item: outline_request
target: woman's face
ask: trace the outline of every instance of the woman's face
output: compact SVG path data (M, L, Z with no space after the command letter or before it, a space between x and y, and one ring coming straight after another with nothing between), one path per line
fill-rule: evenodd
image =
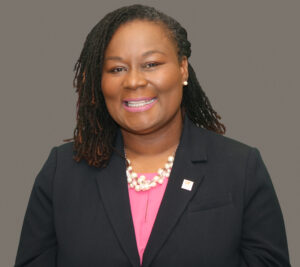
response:
M101 84L102 90L109 113L122 130L137 134L143 134L152 132L168 126L169 123L181 123L181 113L180 106L182 98L183 83L188 77L188 63L185 56L181 62L178 61L177 50L174 43L167 34L166 30L163 26L147 21L136 20L120 26L114 34L105 52Z

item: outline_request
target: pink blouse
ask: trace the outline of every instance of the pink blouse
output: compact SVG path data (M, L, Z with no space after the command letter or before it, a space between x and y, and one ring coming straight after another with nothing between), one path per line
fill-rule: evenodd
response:
M166 188L168 182L168 178L165 178L163 184L158 184L157 186L146 191L136 191L128 186L129 192L129 196L134 227L137 245L138 250L140 258L140 262L142 265L143 254L149 238L158 211ZM145 173L143 174L147 179L151 180L158 173ZM138 174L139 176L142 174Z

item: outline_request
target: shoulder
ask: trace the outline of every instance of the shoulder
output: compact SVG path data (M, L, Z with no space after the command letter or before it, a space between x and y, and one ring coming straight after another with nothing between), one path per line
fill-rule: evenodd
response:
M74 142L69 142L55 147L55 148L57 151L57 152L60 156L67 157L67 158L71 156L72 157L74 153Z
M192 132L193 134L192 139L198 150L204 149L206 153L209 157L228 159L230 158L234 158L238 159L243 158L247 158L253 151L257 150L256 148L238 140L217 133L207 129L198 127L194 124Z
M75 172L82 168L88 168L89 165L87 164L85 160L81 160L80 162L75 161L74 158L75 153L74 146L74 142L69 142L64 144L53 147L51 150L47 160L45 163L43 168L47 168L47 169L51 168L56 175L60 175L66 172Z
M206 141L206 150L208 163L210 171L220 177L227 177L226 181L232 180L231 181L239 184L242 182L243 187L251 188L252 187L267 187L272 189L272 183L268 171L258 148L249 145L234 139L216 133L205 129L201 128L198 134L199 138L201 135Z
M248 179L253 179L254 173L257 168L261 168L265 169L265 167L260 151L256 148L233 138L227 137L206 129L193 126L193 142L195 146L191 149L194 155L205 155L205 159L208 163L207 166L210 172L215 174L216 176L227 177L233 181L244 182Z
M56 160L57 168L59 171L64 170L69 170L71 169L76 171L79 168L84 167L88 167L88 165L86 161L85 160L81 160L80 162L75 161L74 159L75 153L74 146L74 142L69 142L55 147L56 153Z
M254 148L248 144L233 138L216 133L205 129L206 132L210 141L210 146L218 150L232 151L234 153L239 153L237 154L243 153L247 153Z
M100 171L95 167L93 167L87 164L86 160L82 160L78 162L74 159L75 151L73 142L69 142L52 148L47 160L44 165L37 179L37 184L43 184L43 188L51 188L47 190L55 193L56 196L62 195L61 196L63 200L63 195L67 192L73 192L77 190L76 188L80 188L93 181L93 177Z

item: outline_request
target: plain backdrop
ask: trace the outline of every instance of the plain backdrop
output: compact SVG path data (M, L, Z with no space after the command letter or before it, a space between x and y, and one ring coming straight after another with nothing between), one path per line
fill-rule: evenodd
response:
M52 147L63 143L63 139L72 137L75 124L76 94L72 84L74 75L73 68L82 48L86 37L91 29L106 13L124 5L135 3L141 3L153 6L177 19L187 30L192 46L192 54L190 61L198 76L199 81L215 109L222 117L222 121L227 127L226 136L258 148L269 171L281 205L285 221L292 266L300 266L295 263L300 262L299 247L299 187L300 159L299 94L300 58L299 49L300 1L259 0L245 1L236 0L178 1L116 1L110 0L86 1L58 1L28 0L20 1L1 2L0 11L1 46L0 57L1 88L0 93L1 142L0 221L0 266L12 266L15 258L25 211L35 177L45 161Z

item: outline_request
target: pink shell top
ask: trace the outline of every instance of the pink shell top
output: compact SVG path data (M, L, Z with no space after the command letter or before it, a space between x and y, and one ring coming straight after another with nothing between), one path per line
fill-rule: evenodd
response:
M168 178L165 178L163 184L158 184L157 186L146 191L136 191L128 186L131 211L135 232L137 246L140 258L140 264L142 264L143 254L145 249L153 227L163 196L168 182ZM146 173L137 175L144 175L147 179L151 180L158 173Z

